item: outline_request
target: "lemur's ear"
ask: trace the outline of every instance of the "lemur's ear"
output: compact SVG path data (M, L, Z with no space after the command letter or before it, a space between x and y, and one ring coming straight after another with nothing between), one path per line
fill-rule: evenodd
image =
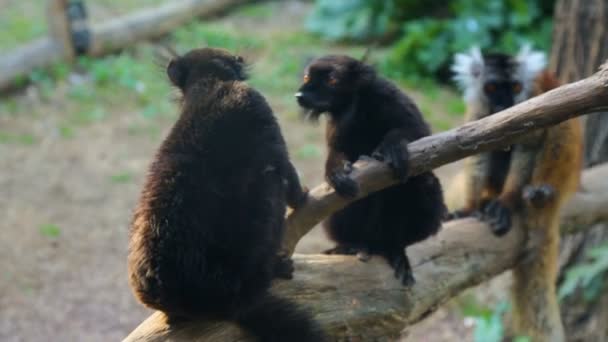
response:
M476 89L480 86L482 77L484 70L484 60L480 48L477 46L472 46L468 52L458 53L454 56L454 61L451 67L451 70L454 74L453 79L465 94L465 98L469 97L469 95L474 93Z
M518 64L518 73L520 79L529 80L535 79L540 72L546 68L546 56L545 52L532 50L531 46L528 44L523 44L515 58L515 59Z
M184 85L186 77L186 72L182 66L181 60L178 58L173 58L169 63L167 67L167 74L172 84L181 89Z

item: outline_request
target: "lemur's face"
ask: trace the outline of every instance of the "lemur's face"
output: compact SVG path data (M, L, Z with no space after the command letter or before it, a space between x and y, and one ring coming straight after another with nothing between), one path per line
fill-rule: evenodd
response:
M246 64L242 57L234 55L223 49L211 48L194 49L182 56L179 56L171 60L167 68L167 73L172 83L183 91L189 86L200 79L209 78L225 81L237 80L241 81L247 79L246 68Z
M525 45L516 56L498 53L482 54L478 48L474 48L467 54L457 54L452 69L455 74L455 79L464 92L465 101L469 104L473 104L486 109L486 113L482 113L482 116L499 112L531 97L534 79L545 66L545 53L532 51Z
M482 91L491 113L498 112L515 105L517 96L523 91L522 82L516 70L517 64L512 57L504 54L485 54L483 58L485 70L485 74L482 80Z
M338 113L342 109L347 107L352 101L352 97L358 88L375 77L375 73L371 67L353 58L346 56L336 56L330 55L314 60L306 69L303 78L302 84L295 95L300 106L309 111L308 116L313 119L317 119L322 113L327 112Z

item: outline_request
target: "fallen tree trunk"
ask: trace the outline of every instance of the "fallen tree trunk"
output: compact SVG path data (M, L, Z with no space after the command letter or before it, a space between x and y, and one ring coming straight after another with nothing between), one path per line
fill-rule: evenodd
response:
M438 235L424 242L408 248L417 282L412 288L404 289L393 277L390 268L378 259L365 264L346 256L295 256L296 270L294 280L277 283L272 290L311 309L329 334L335 339L346 337L365 340L384 339L397 336L405 325L416 322L435 310L440 304L467 288L475 285L512 267L528 243L521 228L515 223L510 233L501 238L494 237L485 225L473 219L449 222ZM508 146L524 134L538 128L547 127L579 115L608 108L608 62L593 76L581 81L563 86L484 119L468 123L458 128L418 140L408 145L410 153L411 174L417 174L482 151ZM233 324L203 320L184 322L168 322L162 313L157 312L130 334L124 341L239 341L247 338ZM291 253L300 238L325 217L352 201L341 198L325 183L311 190L307 203L296 211L288 213L288 227L284 248ZM608 167L585 172L583 186L586 191L575 196L564 213L568 215L563 221L575 225L605 218L607 209L605 180L608 175ZM352 176L360 186L358 198L396 183L391 172L385 164L373 161L358 161ZM572 231L577 229L569 226L566 230Z
M237 6L252 0L182 0L168 3L159 7L142 10L126 16L92 25L90 29L91 41L87 55L98 56L116 51L131 46L139 41L158 37L169 32L195 18L206 18L215 16ZM26 75L34 69L49 66L56 62L72 60L74 54L70 34L66 31L67 23L63 7L67 1L49 1L49 37L42 38L27 44L7 53L0 57L0 92L9 89L15 80Z
M393 276L393 272L383 260L375 258L364 264L352 256L294 255L296 267L293 281L276 281L273 292L292 299L314 312L316 317L334 340L346 339L366 341L379 340L394 340L405 326L420 321L439 306L465 289L491 278L512 267L526 249L525 233L516 223L510 233L501 238L495 237L486 225L474 219L465 219L446 223L440 233L428 240L408 248L417 284L407 290ZM128 336L124 341L247 341L247 337L235 324L202 320L170 324L162 313L156 312ZM608 163L583 172L583 185L586 191L577 193L568 204L563 217L563 232L574 232L594 222L608 218Z
M212 17L238 5L243 4L251 0L183 0L171 2L157 8L142 10L130 15L92 26L92 40L88 55L97 56L130 46L139 41L158 37L171 31L196 17Z

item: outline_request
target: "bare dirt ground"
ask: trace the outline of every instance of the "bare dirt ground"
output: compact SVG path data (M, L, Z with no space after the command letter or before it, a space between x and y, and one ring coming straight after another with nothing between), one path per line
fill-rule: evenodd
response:
M0 213L2 217L0 247L0 341L119 341L151 312L135 302L128 287L126 275L126 259L128 224L149 162L156 147L171 125L172 118L160 118L156 122L160 128L160 135L136 134L131 128L150 125L143 117L117 110L101 121L82 127L69 139L60 136L58 128L64 111L63 96L59 90L51 101L41 101L33 88L16 95L21 106L43 107L42 114L34 116L18 116L0 112L0 129L16 134L26 132L39 138L32 144L0 144ZM433 341L466 340L471 338L471 329L463 325L461 316L448 309L442 309L427 321L409 330L409 341ZM319 137L317 145L322 150L322 127L308 126L300 122L281 119L286 138L292 151L311 135ZM322 181L321 167L324 156L294 161L305 183L312 186ZM318 252L331 245L317 228L303 240L297 251L303 253ZM126 181L112 180L118 172L133 176ZM454 167L448 167L438 172L444 179L453 173Z

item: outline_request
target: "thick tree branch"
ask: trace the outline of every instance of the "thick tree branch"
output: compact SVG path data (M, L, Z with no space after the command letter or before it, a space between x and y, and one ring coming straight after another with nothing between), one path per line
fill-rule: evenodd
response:
M491 116L459 127L418 140L408 145L410 153L411 174L417 174L480 152L508 146L524 134L538 128L548 127L574 117L608 108L608 61L600 69L597 73L583 80L565 85ZM298 210L287 214L288 229L284 245L286 251L293 252L298 241L318 223L333 212L342 208L351 201L338 196L326 183L311 190L308 203ZM396 182L387 166L382 163L370 161L357 161L352 177L359 183L361 190L357 198L362 198L373 192L388 187Z
M516 224L513 230L503 238L494 237L487 226L474 219L447 222L439 234L421 243L407 248L417 282L412 288L406 289L393 277L393 273L382 259L374 258L365 264L350 256L294 255L296 267L294 279L289 281L277 281L272 290L280 295L287 297L310 309L334 340L358 340L365 341L394 339L405 326L419 321L431 313L440 305L465 289L478 284L512 267L520 256L527 250L523 230ZM232 323L201 320L169 325L163 313L156 312L127 337L124 341L244 341L248 338ZM608 217L608 163L584 172L583 181L584 192L579 192L568 204L563 216L564 232L573 232Z

